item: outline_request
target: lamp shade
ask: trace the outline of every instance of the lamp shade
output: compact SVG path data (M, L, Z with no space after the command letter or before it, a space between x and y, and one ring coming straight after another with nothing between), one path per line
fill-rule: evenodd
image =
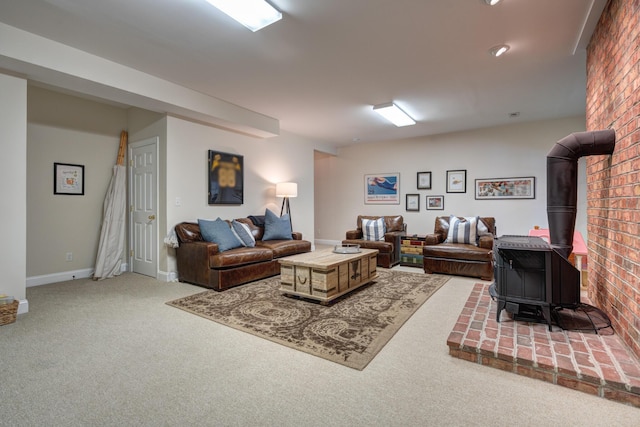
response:
M293 182L285 182L281 183L276 183L276 197L297 197L297 183Z

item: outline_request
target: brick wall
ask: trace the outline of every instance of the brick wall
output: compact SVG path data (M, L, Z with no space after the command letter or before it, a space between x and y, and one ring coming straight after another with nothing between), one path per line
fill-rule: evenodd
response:
M640 359L640 0L610 0L604 10L587 50L587 71L586 130L612 129L616 131L616 147L613 156L592 156L586 158L588 191L587 198L589 269L588 294L592 302L610 315L617 334Z

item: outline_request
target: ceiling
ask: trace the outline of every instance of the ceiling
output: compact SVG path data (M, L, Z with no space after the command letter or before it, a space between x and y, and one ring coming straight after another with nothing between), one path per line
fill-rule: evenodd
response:
M270 0L283 14L283 20L254 33L237 23L202 0L1 0L0 22L85 51L279 120L283 130L337 146L424 136L518 122L585 115L586 46L607 0L505 0L491 8L481 0ZM419 123L398 129L373 112L372 105L394 101ZM499 58L490 57L488 49L503 42L512 46L508 53Z

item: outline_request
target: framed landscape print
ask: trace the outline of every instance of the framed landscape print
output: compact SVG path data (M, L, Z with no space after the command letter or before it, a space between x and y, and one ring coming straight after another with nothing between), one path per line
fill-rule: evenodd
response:
M430 189L432 188L431 183L431 172L418 172L417 175L417 188L420 189Z
M446 173L446 193L466 193L466 170L447 170Z
M444 210L444 196L440 195L435 195L437 196L426 196L426 209L429 210Z
M365 204L400 204L399 191L399 173L382 173L378 174L368 174L364 176L365 196Z
M69 164L61 163L54 163L54 194L59 195L84 195L84 165Z
M513 199L535 199L535 177L518 177L516 178L502 178L480 179L475 179L475 199L480 200Z
M406 197L406 211L418 211L420 210L419 205L419 200L420 195L418 194L407 194Z
M208 153L208 205L238 205L243 203L243 156L209 150Z

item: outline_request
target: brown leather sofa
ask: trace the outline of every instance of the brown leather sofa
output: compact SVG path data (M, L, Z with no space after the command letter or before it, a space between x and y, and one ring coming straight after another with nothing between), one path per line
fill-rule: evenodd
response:
M255 247L241 247L220 252L217 244L209 242L203 240L198 223L190 222L182 222L174 227L178 238L179 245L176 249L178 276L178 281L190 283L220 291L245 283L280 274L280 269L278 258L311 251L311 242L302 239L302 234L298 232L292 232L292 240L275 240L263 241L264 228L256 225L248 218L240 218L235 220L248 225L256 241Z
M436 217L434 233L426 236L423 248L423 264L425 273L439 273L474 277L478 277L484 280L493 280L493 256L492 252L495 234L495 217L480 217L478 221L482 221L488 230L488 234L480 235L477 240L477 245L460 243L444 243L447 238L449 227L449 216Z
M406 235L406 225L401 215L393 216L373 216L359 215L357 218L357 229L347 231L345 240L342 241L343 244L358 244L360 247L370 249L378 249L377 266L385 268L390 268L400 262L400 237ZM362 228L362 219L377 219L382 217L384 219L386 230L384 237L384 241L376 241L364 240Z

